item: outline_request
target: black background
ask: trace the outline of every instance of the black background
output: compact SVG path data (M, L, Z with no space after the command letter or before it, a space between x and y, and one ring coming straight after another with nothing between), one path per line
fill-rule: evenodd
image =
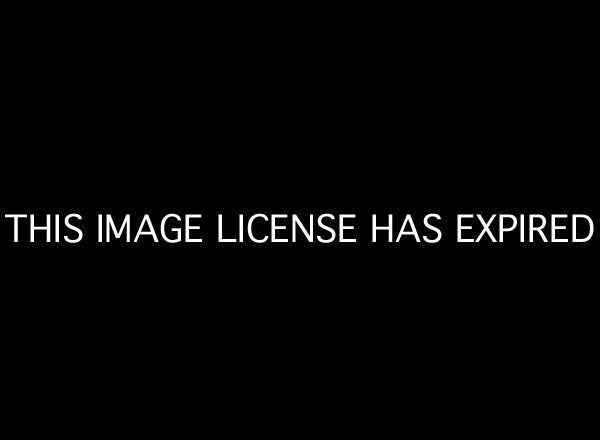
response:
M226 429L273 428L281 422L288 433L328 420L331 430L401 428L407 419L427 430L473 428L481 421L488 430L511 429L515 422L532 421L531 427L573 428L573 413L582 421L588 412L585 398L593 392L593 342L597 335L594 275L597 241L586 245L518 246L461 246L455 243L453 219L457 213L585 213L597 219L593 154L597 94L591 30L580 17L549 20L539 15L451 11L310 14L237 10L218 15L211 11L153 15L120 13L100 20L99 12L63 22L29 12L7 34L3 63L3 109L2 212L42 213L151 212L201 213L209 218L219 212L355 212L361 214L361 244L318 247L271 246L259 248L178 247L14 246L3 240L3 324L11 413L22 416L37 408L53 426L82 420L88 426L108 427L114 421L133 420L135 426L174 430L187 421L203 426L207 419ZM447 222L444 241L438 246L371 247L365 221L373 213L440 213Z

